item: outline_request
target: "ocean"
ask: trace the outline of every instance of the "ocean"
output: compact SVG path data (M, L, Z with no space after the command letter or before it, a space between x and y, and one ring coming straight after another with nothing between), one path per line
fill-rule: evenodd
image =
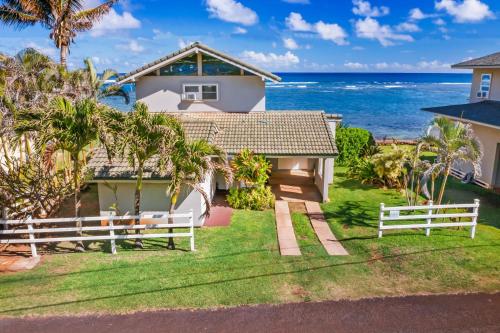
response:
M392 138L409 139L416 138L422 134L432 120L432 114L419 110L423 107L467 103L469 97L471 74L427 74L405 73L277 73L283 80L279 83L266 83L266 106L268 110L323 110L328 113L334 113L343 115L343 122L349 126L366 128L371 131L376 138ZM131 104L126 106L120 98L106 98L104 102L123 111L128 111L135 100L134 87L130 84L127 88L131 94Z

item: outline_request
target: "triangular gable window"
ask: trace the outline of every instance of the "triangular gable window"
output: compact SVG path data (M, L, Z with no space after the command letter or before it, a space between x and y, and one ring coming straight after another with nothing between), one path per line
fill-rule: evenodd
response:
M175 62L160 68L160 76L196 76L198 73L197 56L196 52L191 55L189 55Z
M202 72L204 76L231 75L241 75L241 70L240 68L223 61L217 58L204 54L202 54Z

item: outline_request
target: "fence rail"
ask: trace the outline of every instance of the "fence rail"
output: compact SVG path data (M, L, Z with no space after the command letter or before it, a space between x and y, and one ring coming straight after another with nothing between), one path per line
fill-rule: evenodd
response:
M105 241L109 240L111 243L111 252L116 255L116 247L115 240L132 239L166 238L175 237L189 237L191 251L195 251L194 234L194 218L192 210L187 213L176 213L171 215L166 212L160 212L150 213L146 212L136 215L114 216L115 215L93 217L65 218L31 219L31 216L24 220L0 220L0 224L4 229L0 231L0 244L30 244L31 248L32 256L37 256L36 244L45 243L70 241ZM143 234L115 234L115 231L124 230L147 230L170 229L176 230L180 228L188 228L189 232L174 232ZM48 237L37 237L37 236L49 234L59 234L79 232L88 232L93 231L109 232L109 235L62 236ZM148 224L114 225L113 221L129 221L138 219L141 221L147 221ZM82 227L47 227L47 225L56 224L76 223L77 222L82 222ZM105 223L108 225L94 226L83 226L83 222L96 222ZM169 218L176 219L187 219L187 223L168 223ZM4 235L28 235L28 238L3 238ZM19 229L21 226L26 228Z
M379 224L378 233L378 237L381 238L384 230L408 229L421 228L425 228L426 232L426 236L430 236L430 232L431 228L439 228L463 226L464 227L471 227L470 234L471 239L475 237L480 200L475 199L473 204L461 204L433 205L433 201L429 201L428 205L392 207L385 207L384 203L380 204ZM469 218L470 221L431 223L436 219L444 219L446 218ZM412 220L425 220L425 223L401 224L397 225L393 224L384 224L388 221L409 221ZM472 212L449 213L438 213L444 209L467 209ZM426 210L426 214L403 215L399 215L399 211L421 211ZM389 215L385 214L389 211Z

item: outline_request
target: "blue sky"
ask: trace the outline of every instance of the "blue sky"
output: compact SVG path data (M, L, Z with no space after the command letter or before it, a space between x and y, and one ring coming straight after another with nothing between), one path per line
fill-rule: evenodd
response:
M69 63L71 67L80 66L83 58L92 56L99 69L112 68L121 72L131 70L197 40L271 71L346 72L352 71L399 72L450 72L449 65L467 59L500 51L500 39L497 34L500 29L500 1L496 0L243 0L121 0L108 16L91 31L79 35L71 48ZM38 26L17 30L1 25L0 36L0 51L12 54L24 47L34 47L56 58L58 54L48 36L48 31ZM86 0L86 6L97 5L101 0Z

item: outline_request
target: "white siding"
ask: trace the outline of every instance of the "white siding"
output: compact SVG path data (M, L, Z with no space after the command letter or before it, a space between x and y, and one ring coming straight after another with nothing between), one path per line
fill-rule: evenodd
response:
M128 213L134 214L134 202L135 182L119 182L107 181L112 185L116 185L118 189L117 194L117 200L111 190L103 183L98 183L98 190L100 210L105 211L110 210L111 205L117 201L121 215L130 212ZM143 189L141 195L141 211L168 211L170 204L170 196L166 194L167 182L146 182L143 183ZM205 204L201 194L197 192L184 187L179 198L177 203L176 212L186 212L193 208L194 216L194 222L197 227L203 225L205 218L201 216L205 208ZM209 175L201 186L209 195L210 202L212 200L215 189L215 178Z
M265 83L259 76L143 76L136 81L136 92L137 100L143 102L149 106L149 110L154 112L165 111L240 111L244 112L253 111L265 111ZM183 84L190 83L215 83L219 85L219 101L206 101L188 102L181 99Z

